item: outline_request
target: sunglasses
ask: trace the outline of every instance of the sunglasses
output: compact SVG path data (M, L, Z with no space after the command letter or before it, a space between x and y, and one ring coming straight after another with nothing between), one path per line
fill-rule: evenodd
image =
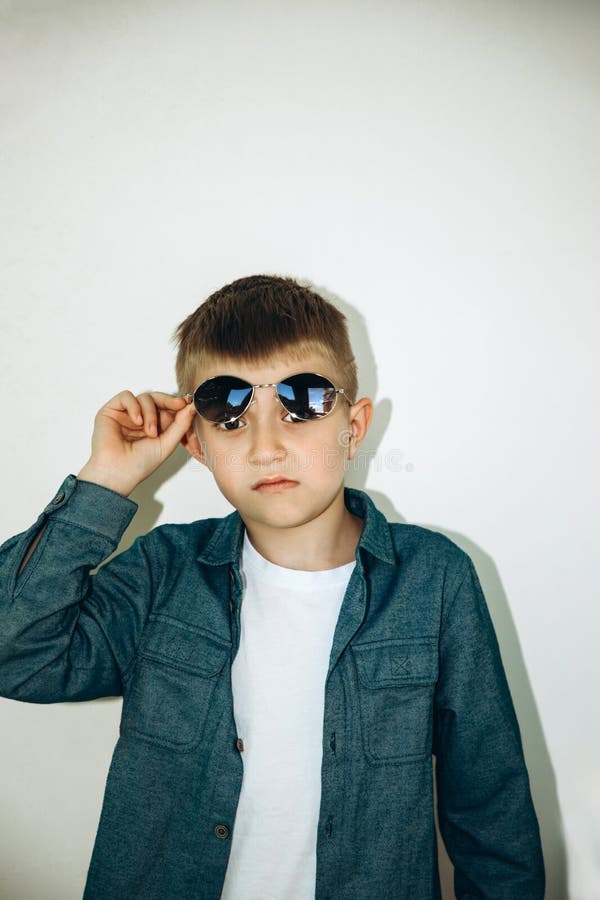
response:
M334 410L339 393L351 404L343 389L336 387L327 377L314 373L301 373L290 376L279 382L253 385L242 379L233 376L223 375L210 378L198 386L193 395L193 401L198 414L212 423L224 423L233 422L244 414L253 401L256 387L275 387L276 397L285 409L297 421L309 421L322 418L328 415Z

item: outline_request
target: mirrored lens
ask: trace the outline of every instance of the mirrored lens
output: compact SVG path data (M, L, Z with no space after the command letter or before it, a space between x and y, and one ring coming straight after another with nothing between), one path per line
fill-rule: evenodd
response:
M325 377L309 373L302 373L286 379L278 384L278 394L286 409L294 415L303 419L310 419L322 417L331 412L335 404L337 395L334 385Z
M198 387L194 395L194 402L196 409L200 415L213 422L225 422L242 414L249 402L252 392L252 386L247 382L232 376L218 376L205 382Z

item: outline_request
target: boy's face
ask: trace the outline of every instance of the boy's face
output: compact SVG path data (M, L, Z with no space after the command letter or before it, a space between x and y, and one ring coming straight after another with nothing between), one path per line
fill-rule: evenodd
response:
M346 460L352 458L368 427L372 413L372 402L365 397L352 406L338 393L334 410L324 418L296 423L277 398L274 387L260 387L255 389L253 402L230 431L196 415L185 445L188 452L211 470L221 492L238 511L245 523L254 522L277 528L294 527L311 521L331 505L343 487ZM283 354L265 364L257 365L221 358L215 360L197 372L196 386L209 378L219 375L233 375L253 384L275 383L300 372L318 373L328 378L338 387L344 387L325 356L315 350L298 362L291 360ZM292 488L262 491L255 488L256 482L271 475L281 475L297 483Z

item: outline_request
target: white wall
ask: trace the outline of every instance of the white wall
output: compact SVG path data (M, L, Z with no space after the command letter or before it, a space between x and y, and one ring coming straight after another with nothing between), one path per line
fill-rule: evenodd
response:
M377 403L367 448L375 454L370 469L353 474L348 483L366 488L390 519L420 523L448 534L473 556L491 607L519 717L546 854L549 900L597 900L600 881L597 672L598 598L598 260L600 124L599 5L578 0L521 4L517 0L437 2L191 2L0 0L2 393L0 541L29 526L68 472L76 473L87 458L94 412L120 388L175 390L170 333L209 293L236 277L266 271L305 279L337 300L351 321L363 391ZM119 720L119 700L42 706L0 701L0 898L7 900L73 900L81 896ZM142 505L121 547L156 524L230 512L207 473L179 451L134 497Z

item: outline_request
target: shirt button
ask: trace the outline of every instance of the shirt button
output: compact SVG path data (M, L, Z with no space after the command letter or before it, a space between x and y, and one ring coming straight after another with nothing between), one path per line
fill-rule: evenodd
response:
M60 491L54 499L53 502L56 505L60 504L64 499L65 497L65 493Z
M223 839L228 838L229 831L228 827L222 824L215 825L214 832L218 838Z
M244 749L244 744L242 739L241 738L237 738L236 743L236 747L241 753Z

